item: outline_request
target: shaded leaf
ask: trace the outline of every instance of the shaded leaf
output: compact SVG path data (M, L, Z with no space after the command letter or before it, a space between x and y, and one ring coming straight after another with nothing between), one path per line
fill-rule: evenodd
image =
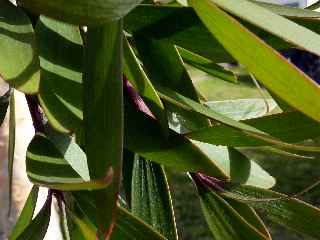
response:
M74 131L78 129L82 126L83 113L82 112L82 82L82 70L83 52L82 41L78 26L68 24L54 20L44 16L41 16L36 26L36 35L39 48L41 71L41 78L39 94L39 101L51 125L60 131L65 132Z
M89 27L87 33L85 53L85 68L83 82L85 91L83 93L84 113L84 122L85 150L87 155L90 174L91 178L100 178L104 177L106 173L112 177L112 182L108 188L100 191L95 192L96 205L99 210L97 213L98 227L99 231L98 236L102 239L111 234L116 215L115 216L116 207L121 179L122 163L123 135L123 90L122 67L122 42L123 44L122 20L118 20L104 25L100 27Z
M275 192L268 190L247 186L227 186L225 187L226 191L221 193L225 197L237 200L238 201L243 202L255 208L262 210L266 215L271 220L294 230L316 238L320 238L319 226L320 228L320 209L315 207L297 199Z
M14 240L18 238L20 234L24 231L31 222L36 206L38 195L39 188L37 186L33 186L26 201L21 213L14 227L13 228L9 237L9 240Z
M131 210L133 214L152 226L168 239L178 239L172 204L169 187L164 170L162 166L144 159L136 155L134 163L132 178L132 185Z
M77 145L70 140L59 148L47 137L42 134L36 134L29 145L27 153L26 166L27 164L27 173L30 180L36 184L50 188L61 190L69 190L94 189L98 189L105 188L110 182L110 176L107 175L103 178L90 181L90 177L88 180L88 175L84 175L86 169L81 169L81 171L77 168L75 169L70 165L68 161L72 162L74 165L76 159L79 163L78 166L86 166L86 159L85 155ZM84 180L79 174L79 173L86 178ZM63 142L58 143L63 145Z
M15 149L16 129L16 116L15 103L14 90L11 90L10 102L9 123L9 130L8 151L8 168L9 188L9 206L8 215L10 216L11 209L12 205L12 193L13 173L13 169L15 153Z
M80 25L100 25L104 23L120 19L122 17L127 14L130 10L138 4L142 0L95 0L97 1L89 0L48 0L44 1L40 0L20 0L21 5L31 11L50 16L68 22L74 23Z
M9 104L12 91L10 88L4 95L0 97L0 126L1 126L6 116Z
M12 86L25 93L36 93L39 88L40 73L39 68L39 60L36 48L36 42L32 25L29 19L21 9L16 7L10 1L4 0L0 0L0 46L1 50L0 57L0 76Z
M45 236L49 225L50 220L51 210L52 195L50 194L49 194L46 201L44 205L40 211L37 215L32 221L25 229L22 234L18 237L15 239L20 240L40 240L44 239Z
M213 76L223 80L233 82L237 82L237 78L235 74L231 72L216 64L210 60L199 55L191 52L182 48L178 48L179 52L184 62L189 64L194 67L203 71Z
M269 236L264 235L264 232L261 232L247 221L234 209L222 198L212 190L211 190L201 183L198 179L194 177L197 187L203 212L210 229L215 239L220 240L228 239L232 240L239 239L270 239Z
M162 125L165 134L167 134L168 125L166 113L163 105L153 86L148 77L144 71L133 51L127 39L124 39L124 73L130 82L144 100L152 112Z

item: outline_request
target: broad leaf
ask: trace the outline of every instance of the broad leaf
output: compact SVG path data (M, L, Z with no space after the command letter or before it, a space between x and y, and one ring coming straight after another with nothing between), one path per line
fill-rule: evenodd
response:
M125 15L142 0L45 0L47 1L39 0L20 0L21 5L31 11L42 14L50 16L68 22L74 23L80 25L100 25L104 23L120 19Z
M162 166L144 159L136 155L134 163L132 178L132 185L131 210L133 214L152 226L158 231L170 240L174 240L178 239L172 204L172 202L165 172Z
M238 121L247 119L260 117L266 114L271 111L277 106L276 102L272 99L251 98L249 99L238 99L234 100L214 101L206 102L205 104L215 111L216 111L228 117Z
M25 229L16 239L19 240L40 240L44 239L45 236L49 225L51 212L52 194L48 195L47 199L44 205L40 211L37 215L32 221Z
M41 15L36 27L36 35L39 48L41 71L41 78L39 94L40 103L51 125L60 131L64 132L75 131L81 127L83 117L82 110L82 60L83 53L81 36L78 27L51 19Z
M124 144L125 148L140 155L145 158L163 165L169 167L173 168L179 171L200 171L210 175L218 177L222 179L228 179L224 172L212 162L208 156L198 149L199 148L186 138L170 130L168 138L163 136L161 127L154 119L136 110L132 105L128 103L125 109L125 135Z
M4 0L0 0L0 50L1 48L0 57L0 76L12 86L25 93L36 93L39 88L40 73L39 68L39 62L33 28L29 19L21 9L15 6L10 1Z
M229 198L248 204L248 205L261 210L265 212L266 216L272 220L293 230L300 232L318 239L320 236L319 227L320 229L320 209L317 208L297 199L272 191L248 186L225 186L226 191L221 193L225 197Z
M31 222L36 206L38 195L39 188L37 186L33 186L26 201L21 213L14 227L13 228L9 237L9 240L16 240L19 236L27 227Z
M67 142L60 142L59 145L55 145L50 139L42 134L36 134L28 147L26 164L27 166L27 173L29 178L34 184L60 190L71 190L94 189L98 189L105 188L110 182L110 176L105 176L105 178L90 181L86 168L79 170L79 166L87 167L85 154L81 150L75 143L70 140ZM75 164L75 161L80 162L75 169L71 166ZM69 164L70 161L72 165Z
M315 120L320 121L319 108L320 110L320 103L316 100L320 94L320 88L310 78L291 64L284 58L266 44L245 28L240 23L217 7L213 2L217 2L222 6L230 8L232 6L238 9L257 9L258 13L254 15L258 15L264 8L255 8L251 6L252 4L244 0L238 1L203 0L199 1L189 1L204 23L212 33L237 60L245 66L268 88L291 105ZM278 29L291 35L300 36L301 32L295 32L288 25L287 29L282 26ZM301 37L305 48L312 50L313 44L318 45ZM273 14L270 13L270 20L273 20ZM265 15L262 14L258 19ZM288 29L293 31L289 33ZM254 47L255 51L251 51Z

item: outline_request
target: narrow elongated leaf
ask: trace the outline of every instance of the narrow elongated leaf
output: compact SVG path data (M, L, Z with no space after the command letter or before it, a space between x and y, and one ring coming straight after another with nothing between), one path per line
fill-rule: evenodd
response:
M297 231L316 238L317 240L320 236L319 228L320 226L320 209L316 208L304 202L276 192L248 186L227 186L224 188L228 191L222 192L222 196L243 202L255 208L263 210L267 216L273 221L290 228L295 231Z
M0 46L1 50L0 57L0 76L12 86L25 93L36 93L39 88L40 73L39 69L39 60L37 52L33 28L29 19L21 9L16 7L10 1L4 0L0 0Z
M160 234L150 226L144 222L140 219L131 214L130 212L125 209L121 207L117 206L117 213L118 215L113 234L111 236L111 240L133 239L136 240L148 240L152 239L157 240L166 240L166 238ZM73 196L80 208L95 226L96 225L95 218L95 212L97 211L95 203L91 192L73 192ZM119 238L119 236L126 237L124 238Z
M229 203L230 206L250 224L266 237L268 239L272 239L269 232L267 228L262 220L253 208L244 203L231 199L224 199L225 201Z
M199 69L211 75L220 79L232 82L237 82L237 77L231 72L226 70L222 67L216 64L210 60L203 57L197 54L191 52L182 48L178 48L179 52L184 62L189 64L194 67Z
M228 51L263 83L268 88L291 105L315 120L320 121L319 108L320 110L320 103L314 100L320 95L320 88L308 77L287 61L275 51L242 26L240 23L217 7L211 0L202 0L200 1L192 1L190 2L202 20L215 37L217 37ZM242 1L238 1L242 7L245 8L247 4L241 5ZM250 51L253 47L256 51ZM251 8L250 3L247 7ZM234 1L228 1L232 4ZM290 92L287 91L290 87Z
M185 109L192 112L200 114L223 124L231 129L237 129L241 134L249 136L258 140L264 141L270 144L274 144L279 147L304 151L316 152L320 151L320 148L316 147L292 144L281 141L278 139L252 126L248 125L243 122L239 122L225 116L213 110L208 107L204 106L169 89L161 88L158 87L158 91L161 98L170 103ZM216 145L218 143L212 143Z
M10 101L10 108L9 131L8 150L8 168L9 188L9 206L8 215L10 215L12 202L12 192L13 172L13 168L15 153L15 149L16 129L16 117L15 102L14 91L13 89L11 94Z
M168 239L174 240L178 239L177 234L170 192L165 173L163 167L156 163L153 163L136 155L133 169L131 207L133 214L152 226L161 233Z
M122 166L123 132L123 92L122 69L122 45L123 41L122 34L122 20L118 20L104 25L100 27L92 27L88 28L85 53L85 63L84 86L83 98L84 104L84 122L85 146L91 178L102 178L107 172L112 178L112 183L107 189L96 192L96 202L98 211L96 211L98 221L99 239L105 239L112 231L113 224L115 219L116 204L118 197Z
M125 110L125 133L124 146L133 152L137 153L145 158L153 161L168 167L171 167L179 171L199 171L224 179L228 179L224 172L212 162L208 156L198 149L199 148L186 138L172 131L169 132L169 136L167 139L163 136L161 128L154 119L136 110L132 105L128 103Z
M247 124L263 131L285 142L298 142L303 140L310 139L320 136L319 124L306 116L298 112L287 112L263 117L244 121L243 122ZM268 145L268 143L248 136L236 130L220 125L216 125L209 128L205 128L188 134L188 137L196 140L213 144L222 145L234 146L238 147L243 146L259 146Z
M41 16L36 27L36 35L39 48L41 71L41 80L39 94L40 103L46 114L51 125L60 131L64 132L75 131L81 127L83 117L82 110L82 63L83 51L81 35L80 36L79 27Z
M264 235L264 232L261 232L247 221L222 198L217 194L198 181L194 178L197 184L197 187L200 198L200 202L203 210L204 215L211 231L215 239L220 240L228 239L232 240L253 239L270 239L269 236Z
M317 34L287 19L276 14L271 11L252 2L247 0L232 0L228 1L220 0L211 0L207 2L216 3L218 6L235 15L257 26L294 44L318 55L320 55L320 36Z
M69 216L71 216L72 221L75 223L81 232L84 239L87 240L96 240L96 232L97 232L96 228L86 221L86 220L79 217L74 213L70 210L67 211L67 212Z
M167 135L168 124L167 117L163 104L149 79L145 73L133 51L127 39L124 39L124 72L126 76L130 82L144 100L152 112L162 125L165 134Z
M131 33L142 34L146 37L159 40L167 41L184 48L209 59L214 62L230 62L234 60L226 50L221 45L217 39L213 36L209 32L196 15L192 8L171 6L159 6L155 7L152 5L140 5L125 17L125 27L127 31ZM293 46L289 43L257 27L242 21L249 29L255 33L266 42L277 49L285 49ZM299 24L318 33L320 32L319 22L319 18L307 18L305 17L307 13L300 9L296 10L294 14L290 14L285 11L281 10L283 14ZM308 11L308 16L317 16L320 14ZM275 10L274 7L267 7L276 13L280 13L280 10Z
M15 239L20 240L40 240L44 239L45 236L49 225L50 220L51 210L52 195L49 195L44 205L40 211L37 215L32 221L25 229L22 234L18 237Z
M14 227L11 232L10 237L9 235L9 240L16 240L19 236L26 228L31 222L36 206L38 195L39 188L37 186L33 186L26 201L21 213Z
M40 0L22 0L18 2L20 2L22 6L27 8L32 11L50 16L68 22L74 23L80 25L101 25L101 24L119 19L125 15L142 0L75 0L48 0L44 1Z
M11 94L11 89L9 89L4 95L0 97L0 126L1 126L6 116L10 100Z
M72 142L60 142L60 146L56 145L49 139L45 136L41 134L36 134L28 147L27 156L27 173L30 180L36 184L59 190L72 190L95 189L105 188L111 182L110 176L106 176L103 178L90 181L88 177L88 170L84 169L79 170L79 168L74 169L68 162L66 159L74 163L76 159L79 163L78 167L83 166L87 167L85 154Z
M140 53L140 56L149 75L150 75L150 79L155 86L161 86L172 89L198 102L199 100L197 93L190 77L184 65L177 49L174 45L164 42L145 38L137 35L134 40L137 42L137 47ZM185 119L184 125L189 129L197 129L197 128L210 125L209 124L208 120L202 117L193 115L180 108L173 107L169 110L176 112Z

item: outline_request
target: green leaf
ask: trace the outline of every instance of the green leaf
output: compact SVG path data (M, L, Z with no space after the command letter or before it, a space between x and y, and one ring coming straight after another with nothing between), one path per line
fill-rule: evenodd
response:
M244 203L231 199L225 198L224 200L235 210L239 213L238 214L242 216L247 222L253 226L261 233L269 239L272 239L269 232L267 228L262 220L253 208Z
M214 237L214 239L221 240L231 240L254 239L270 239L268 235L265 235L265 233L260 231L252 225L244 218L234 209L222 198L212 190L208 188L196 179L194 178L195 182L196 182L201 204L205 218Z
M168 182L163 167L157 163L153 163L136 155L134 163L132 178L132 190L131 205L132 213L143 220L169 239L176 240L178 239L172 204Z
M163 103L161 101L148 77L144 71L137 58L127 39L124 39L124 73L130 82L144 100L149 107L152 112L162 125L165 134L167 135L168 130L168 125L167 118Z
M21 233L26 229L31 222L36 206L38 195L39 188L37 186L33 186L26 201L21 213L14 227L13 228L9 237L9 240L16 240Z
M121 240L125 239L144 240L166 240L166 238L160 234L150 226L142 221L142 220L136 217L124 208L117 206L117 212L118 216L115 225L114 230L111 236L111 240ZM96 225L95 218L95 212L100 211L95 204L92 192L73 192L72 194L79 207L95 226ZM127 238L119 238L119 236L125 237Z
M211 2L211 4L216 4L220 7L236 16L265 30L273 34L306 50L314 53L320 56L320 45L319 43L320 39L319 35L283 17L276 14L271 11L252 2L247 0L232 0L228 1L220 0L209 0L206 5ZM195 11L199 13L198 10ZM218 40L220 38L217 36Z
M128 13L131 9L135 7L142 0L45 0L47 1L39 0L22 0L18 2L24 7L34 12L50 16L68 22L74 23L80 25L100 25L107 22L118 20Z
M184 62L213 76L222 80L228 81L236 83L237 82L237 78L235 74L231 72L226 70L222 67L216 64L210 60L199 55L182 48L178 48L180 54L183 59Z
M225 197L233 199L248 204L248 205L261 210L273 221L285 226L295 231L300 232L318 239L320 235L319 229L320 225L320 209L294 198L290 198L289 196L268 190L247 186L225 186L226 191L221 193Z
M320 151L320 148L316 147L292 144L284 142L258 129L243 122L239 122L225 116L209 108L198 103L175 92L169 89L161 88L158 87L158 92L161 98L166 101L170 103L180 107L184 109L195 113L200 114L209 118L225 125L225 128L229 128L229 132L235 129L237 130L239 135L243 135L256 140L261 140L261 144L264 141L269 144L273 144L277 147L292 149L303 151L317 152ZM219 143L212 143L216 145L219 145Z
M96 228L86 221L86 219L84 219L78 216L70 210L68 210L67 213L70 217L71 216L72 221L75 223L81 232L84 239L87 240L96 240L96 232L97 232Z
M25 229L20 236L15 239L19 240L40 240L44 239L45 236L49 225L50 220L51 210L52 194L48 195L47 199L44 205L40 211L37 215L32 221Z
M10 215L12 204L12 193L13 173L13 168L15 153L15 149L16 129L16 117L15 102L14 91L13 89L11 90L10 103L9 130L8 151L8 168L9 188L9 204L8 215Z
M97 214L99 234L99 238L104 239L106 234L110 234L115 220L115 213L121 179L122 163L123 135L123 95L122 62L123 57L122 50L123 37L122 24L122 20L118 20L104 25L100 27L88 27L85 52L85 69L83 86L86 91L83 92L84 112L84 124L85 146L91 178L101 178L107 173L112 176L112 182L108 189L95 192L96 196L96 203L99 210Z
M69 190L98 189L105 188L110 183L111 179L108 175L103 178L90 181L86 172L86 169L79 170L80 165L86 167L86 159L85 155L79 147L69 139L69 141L60 142L59 145L55 144L47 137L42 134L36 134L29 145L27 152L27 157L26 161L28 177L34 184L60 190ZM79 163L75 169L72 167L76 164L75 160ZM69 164L70 161L73 164Z
M220 9L210 0L202 0L200 1L192 1L190 2L202 20L211 32L238 61L248 68L263 84L277 95L288 102L292 106L304 113L315 120L320 121L319 108L320 110L320 103L316 100L320 94L320 89L312 80L282 57L274 50L250 32L232 17ZM245 1L218 1L215 2L230 4L238 9L238 2L240 8L253 10L252 4L250 4ZM310 39L307 40L308 44L304 47L309 49L312 44ZM282 32L289 32L290 26L284 31L283 26L279 28ZM254 7L259 13L263 8ZM273 15L270 11L270 21L273 20ZM301 33L294 32L294 35L301 36ZM254 47L255 51L251 51Z
M39 62L33 28L29 19L20 8L16 7L10 1L4 0L0 0L0 46L1 50L0 57L0 76L12 86L25 93L36 93L39 88L40 73L39 68Z
M10 88L4 95L0 97L0 126L1 126L6 116L9 104L11 97L12 91Z
M206 102L205 104L215 111L220 113L228 117L238 121L243 120L260 117L270 112L277 106L276 102L272 99L251 98L249 99L238 99L234 100L214 101Z
M208 156L202 152L199 148L186 138L170 130L168 138L163 136L161 128L154 119L138 111L131 104L126 104L125 113L125 135L124 144L125 148L140 155L145 158L163 165L169 167L173 168L179 171L189 171L193 172L200 171L210 175L218 177L222 179L228 179L224 172L212 162Z
M303 140L315 138L320 136L319 124L306 116L298 112L286 112L284 113L276 114L255 119L243 121L244 123L269 134L270 135L284 142L298 142ZM202 129L188 134L188 137L199 141L219 145L225 145L237 147L244 146L260 146L271 145L266 142L253 138L234 129L221 125L216 125L211 127Z
M36 35L39 48L41 71L41 78L39 94L40 103L51 125L60 131L64 132L75 131L82 126L83 113L82 112L82 70L83 52L82 41L78 26L68 24L54 20L44 16L41 16L36 26Z
M145 38L139 35L140 36L135 36L135 41L142 61L146 70L149 75L151 80L155 87L160 86L172 89L196 101L199 101L198 95L190 77L185 67L177 49L174 45L164 42ZM197 128L210 125L209 124L208 120L200 116L192 115L180 108L173 107L169 110L176 112L185 119L184 125L189 129L197 129Z

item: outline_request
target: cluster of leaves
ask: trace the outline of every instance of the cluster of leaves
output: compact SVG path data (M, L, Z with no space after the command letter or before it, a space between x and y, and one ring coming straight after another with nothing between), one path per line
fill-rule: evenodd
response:
M178 238L165 167L188 173L196 187L206 220L215 239L272 239L255 209L262 210L271 220L307 235L320 239L320 210L300 200L269 190L275 183L275 179L240 151L242 147L269 146L270 150L302 157L309 152L320 152L320 147L303 145L297 142L319 136L320 108L320 89L311 79L279 54L277 51L296 46L320 56L320 14L314 11L261 3L251 0L193 0L156 4L150 1L124 0L19 0L15 6L7 0L0 0L0 72L11 88L25 93L36 132L28 148L26 161L28 178L35 184L9 239L43 239L48 228L53 195L57 199L62 221L62 230L66 239L165 239L174 240ZM255 76L275 97L266 101L274 105L276 101L283 110L279 113L264 117L263 99L205 103L194 86L186 67L186 63L221 80L237 83L237 74L218 63L230 63L238 61L245 67L245 73ZM11 93L10 122L9 173L11 181L14 143L14 100ZM34 215L39 185L49 188L47 201L38 214ZM12 89L1 100L1 116L5 115Z

